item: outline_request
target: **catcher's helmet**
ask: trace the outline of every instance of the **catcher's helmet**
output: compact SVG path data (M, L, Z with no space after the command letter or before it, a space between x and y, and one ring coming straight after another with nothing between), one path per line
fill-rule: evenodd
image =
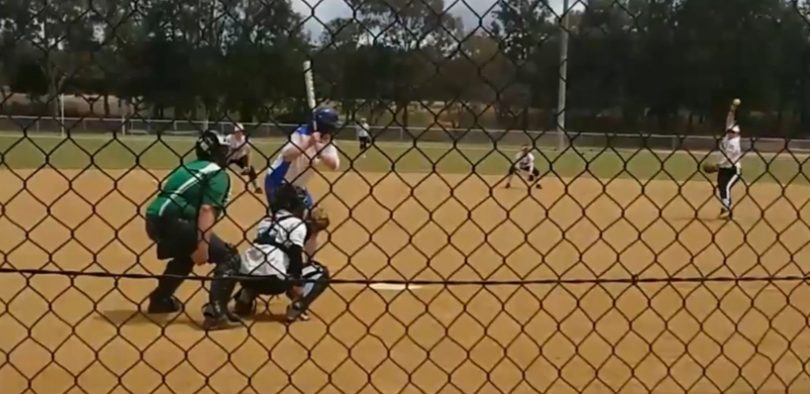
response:
M318 132L330 134L336 132L339 121L339 113L333 108L326 107L324 108L320 108L314 111L313 117Z
M207 130L200 135L195 144L195 152L198 159L210 161L218 164L221 166L226 166L229 153L229 145L226 137L215 130Z
M286 182L273 191L273 197L270 204L270 212L276 212L280 210L285 210L300 218L305 218L307 207L305 201L307 197L307 193L304 189Z

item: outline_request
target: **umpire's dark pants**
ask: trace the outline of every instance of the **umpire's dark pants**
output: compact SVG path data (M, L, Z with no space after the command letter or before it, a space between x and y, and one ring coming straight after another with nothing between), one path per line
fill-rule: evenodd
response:
M153 216L146 216L146 232L150 239L156 243L158 259L163 260L170 259L164 271L164 277L160 278L158 286L152 294L153 299L163 299L172 297L175 292L183 282L185 277L192 272L194 264L192 257L201 236L196 224L191 220L180 218L168 218ZM208 246L210 262L217 263L227 261L231 256L232 252L228 245L220 238L216 234L212 234Z
M732 204L731 191L734 185L740 179L740 170L736 167L722 167L718 169L717 182L718 193L722 203L725 208L730 209Z

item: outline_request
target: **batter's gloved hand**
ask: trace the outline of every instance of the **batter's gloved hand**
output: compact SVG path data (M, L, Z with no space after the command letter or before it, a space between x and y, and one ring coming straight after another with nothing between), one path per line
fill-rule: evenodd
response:
M315 233L327 229L330 223L330 220L328 215L324 209L319 207L315 207L308 213L307 223L310 233Z

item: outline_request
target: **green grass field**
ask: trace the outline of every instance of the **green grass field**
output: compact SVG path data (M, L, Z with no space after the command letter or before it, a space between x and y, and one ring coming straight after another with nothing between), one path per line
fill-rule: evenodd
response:
M22 135L6 134L0 137L0 158L3 166L15 169L36 168L44 164L61 169L79 169L93 167L108 169L126 169L138 166L148 169L169 169L177 166L179 158L190 153L193 140L182 137L165 137L159 140L153 136L130 136L114 139L108 136L83 135L70 139L63 139L53 135L23 137ZM441 143L420 143L414 146L403 143L379 143L368 152L366 157L358 157L358 148L353 141L341 141L339 145L343 155L343 168L366 172L424 173L434 171L442 173L477 173L487 175L503 174L518 147L501 147L497 150L488 145L453 145ZM623 178L676 180L703 179L703 175L697 171L699 162L707 157L707 152L688 152L666 153L641 150L636 151L588 148L570 148L564 151L542 150L536 153L538 166L543 172L550 171L563 178L590 176L602 179ZM807 158L788 154L762 156L750 151L743 160L744 175L746 182L810 183L804 174L808 167ZM268 162L262 156L272 160L283 141L275 139L254 139L254 163L261 168Z

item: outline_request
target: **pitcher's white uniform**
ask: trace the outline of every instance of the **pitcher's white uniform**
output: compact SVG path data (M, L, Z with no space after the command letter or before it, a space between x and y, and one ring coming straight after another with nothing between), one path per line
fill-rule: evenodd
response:
M730 217L732 208L732 199L731 192L734 185L740 178L741 174L741 163L742 153L740 141L739 126L733 125L720 142L720 152L722 156L718 163L717 184L717 190L722 204L721 215L728 214Z

